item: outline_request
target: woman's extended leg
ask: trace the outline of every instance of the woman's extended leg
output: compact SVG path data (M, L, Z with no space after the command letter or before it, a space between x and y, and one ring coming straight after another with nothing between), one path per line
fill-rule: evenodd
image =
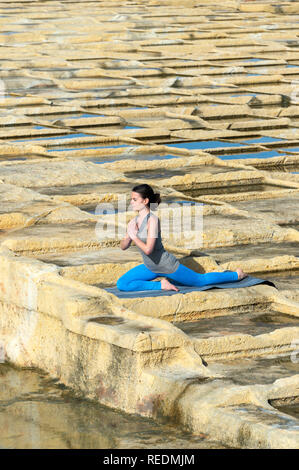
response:
M161 290L161 281L151 282L154 279L160 275L151 271L143 264L141 264L131 269L122 276L117 280L117 286L119 290L126 291L131 291L154 290Z
M180 265L177 270L173 273L165 275L166 277L179 282L184 285L189 286L195 286L199 287L211 284L231 282L237 281L239 278L237 271L225 272L214 272L202 274L196 272L185 266L181 264Z

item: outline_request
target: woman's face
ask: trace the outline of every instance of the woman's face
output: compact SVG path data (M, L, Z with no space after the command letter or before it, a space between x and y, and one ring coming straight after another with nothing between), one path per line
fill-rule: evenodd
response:
M141 195L139 193L132 191L130 205L134 211L139 211L141 210L148 204L149 200L148 198L143 199Z

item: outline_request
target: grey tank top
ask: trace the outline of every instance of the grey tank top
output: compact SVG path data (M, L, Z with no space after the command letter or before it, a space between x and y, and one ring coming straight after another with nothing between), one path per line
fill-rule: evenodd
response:
M172 254L166 251L162 243L161 234L160 224L158 220L159 225L158 232L158 236L155 243L153 251L148 256L139 248L142 255L145 266L153 272L156 273L168 274L172 273L176 271L180 264L176 257ZM148 213L144 218L140 227L138 231L138 238L146 244L147 238L147 223L151 213ZM137 215L135 218L137 224Z

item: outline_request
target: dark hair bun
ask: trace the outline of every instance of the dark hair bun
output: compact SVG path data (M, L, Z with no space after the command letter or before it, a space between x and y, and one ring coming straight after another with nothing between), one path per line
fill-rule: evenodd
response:
M141 184L139 185L134 187L132 191L138 192L144 199L147 198L149 199L149 203L148 207L153 210L156 210L161 201L160 193L154 193L152 187L147 184Z
M158 206L161 202L161 200L160 193L154 193L153 202L154 204L155 202Z

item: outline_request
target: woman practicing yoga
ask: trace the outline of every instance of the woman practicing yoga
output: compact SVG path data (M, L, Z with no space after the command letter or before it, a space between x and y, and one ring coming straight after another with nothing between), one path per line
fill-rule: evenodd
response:
M167 277L186 286L195 286L199 287L211 284L232 282L242 279L248 275L239 268L235 271L223 272L215 272L200 274L181 264L175 256L165 250L161 238L161 228L159 218L150 211L150 207L159 205L161 201L159 193L154 193L153 189L147 184L141 184L133 188L131 195L131 205L134 211L138 211L138 215L128 223L126 236L121 240L120 246L122 250L126 250L131 245L132 239L141 252L144 263L132 268L117 280L117 286L120 291L162 290L160 289L180 291L177 287L170 283L166 278L160 281L150 282L156 278L167 275Z

